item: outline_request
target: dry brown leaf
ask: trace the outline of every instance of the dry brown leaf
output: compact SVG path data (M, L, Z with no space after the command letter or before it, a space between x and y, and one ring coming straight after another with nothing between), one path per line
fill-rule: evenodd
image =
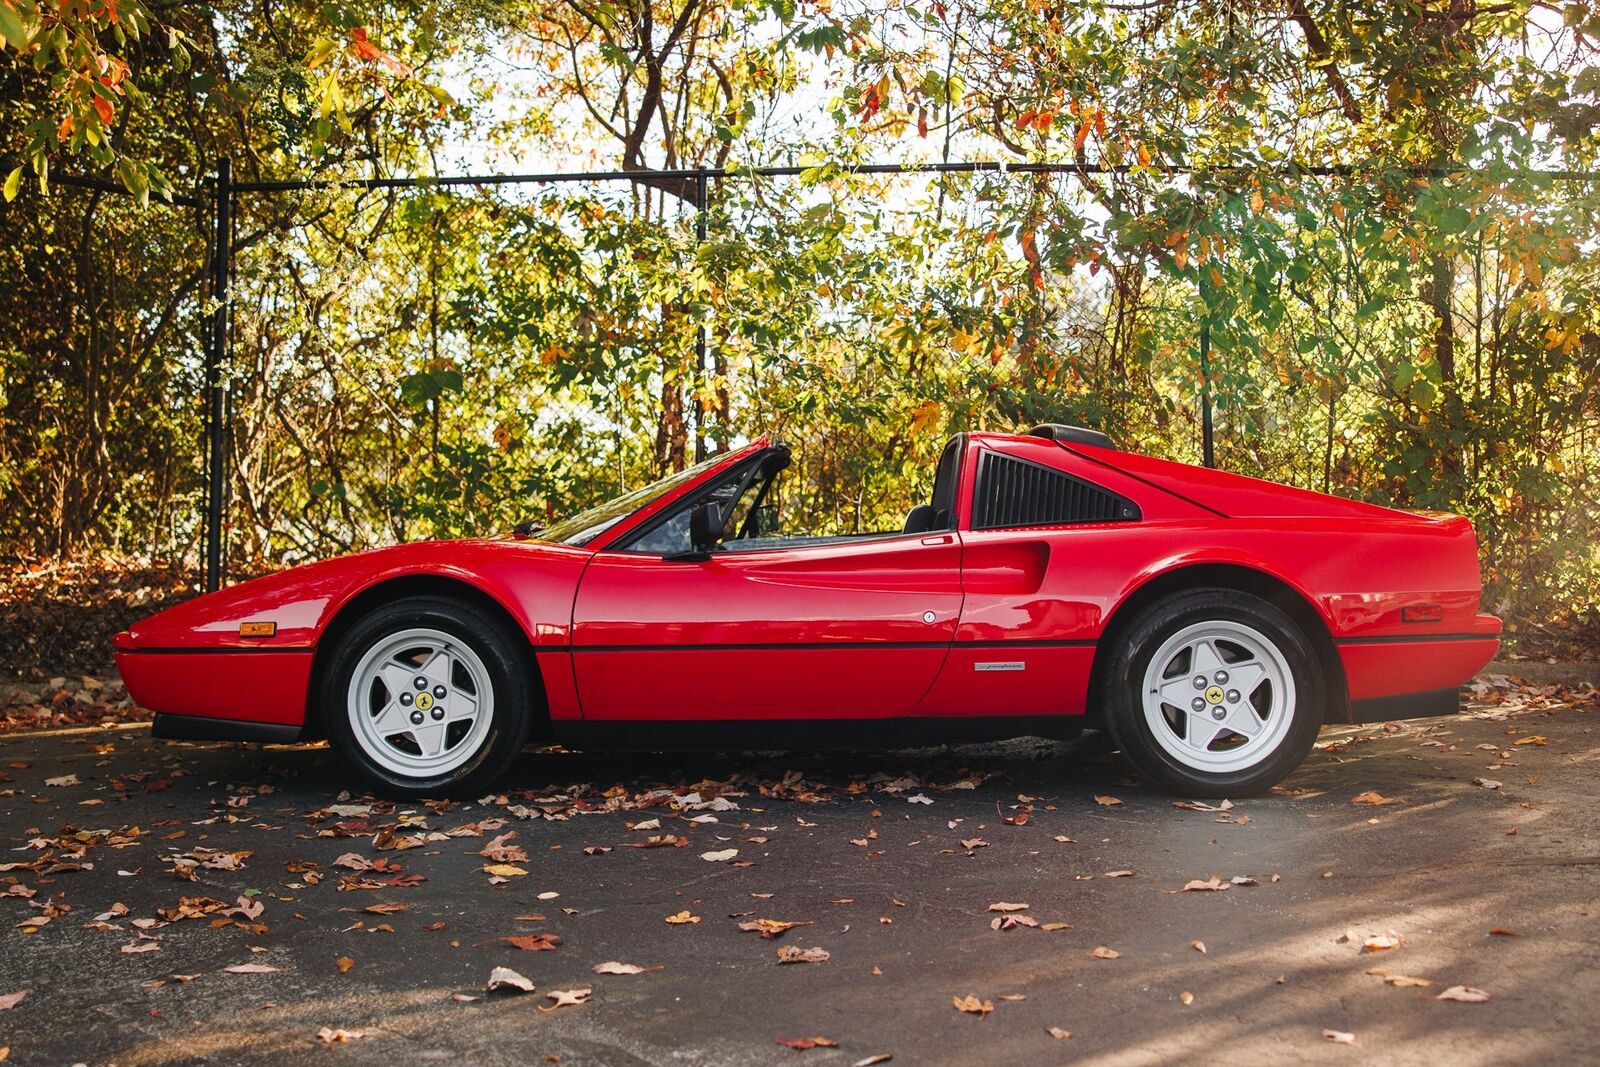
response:
M277 972L281 969L271 965L256 963L246 963L227 966L223 968L223 972L238 974L260 974Z
M516 935L505 937L503 940L517 948L526 951L554 951L562 941L560 935L546 932L537 932L526 935Z
M1402 939L1391 931L1386 934L1379 934L1369 935L1363 942L1363 951L1368 952L1384 951L1398 947Z
M548 1006L540 1006L539 1011L552 1011L564 1006L574 1006L584 1004L592 993L592 989L588 988L583 989L561 990L554 990L545 995L554 1002Z
M0 995L0 1011L9 1010L13 1008L28 994L29 990L22 990L11 994Z
M970 995L966 996L952 996L953 1005L958 1011L976 1014L982 1017L993 1011L994 1007L992 1001L981 1001L975 996Z
M727 849L705 852L700 855L701 859L711 862L724 862L734 859L738 854L739 850L736 848L729 848Z
M675 925L690 924L697 924L701 921L701 917L696 915L691 914L688 910L684 910L669 916L665 917L664 921L669 924Z
M503 991L518 993L530 993L535 991L535 985L530 979L507 967L497 966L491 972L486 985L488 992Z
M1053 1026L1045 1027L1047 1033L1054 1038L1061 1040L1070 1039L1072 1035L1071 1031L1063 1028Z
M625 975L634 975L654 971L663 970L664 966L644 967L636 964L613 961L608 961L592 966L592 972L598 974Z
M1207 954L1207 949L1205 943L1199 939L1194 941L1190 942L1190 947L1202 954Z
M367 1035L365 1031L357 1030L348 1030L341 1028L336 1029L323 1026L316 1033L316 1039L325 1045L331 1045L337 1043L344 1043L365 1038Z
M776 1044L797 1051L805 1051L815 1048L832 1048L837 1047L837 1042L832 1039L822 1036L811 1036L813 1037L790 1038L776 1038ZM876 1060L880 1063L884 1060Z
M1184 991L1179 994L1180 1002L1185 1006L1192 1005L1195 998L1193 993L1189 991Z
M1117 870L1104 873L1106 878L1111 878L1133 877L1136 873L1131 870Z
M738 923L738 929L745 932L759 932L764 939L776 938L793 927L814 925L812 921L785 921L759 918L754 920Z
M797 946L786 945L778 947L777 954L778 964L810 963L817 963L826 962L830 957L830 953L819 947L813 947L801 948Z
M161 946L155 941L139 941L120 946L119 952L125 954L139 954L158 951Z
M999 912L1003 913L1021 911L1029 908L1029 904L1025 903L1015 903L1002 901L991 904L987 910L991 912Z
M981 838L975 837L976 838L964 839L960 842L963 848L969 851L988 846L988 842Z
M1214 892L1227 891L1231 885L1214 874L1204 880L1197 879L1187 882L1179 892L1195 892L1204 891Z
M342 974L347 973L356 965L354 959L349 957L339 957L336 961L337 970Z
M1123 803L1120 799L1113 796L1103 795L1096 795L1094 799L1096 803L1102 806L1115 806Z
M1092 957L1100 959L1112 960L1120 958L1122 954L1118 951L1105 946L1098 946L1089 953Z
M893 1057L891 1053L882 1053L869 1056L855 1062L851 1067L875 1067L884 1063L891 1061Z
M1463 985L1454 985L1441 992L1435 999L1455 1001L1469 1003L1482 1003L1491 999L1491 994L1483 990Z
M510 840L518 836L517 831L510 831L494 838L477 854L502 864L526 862L529 858L525 850L519 845L507 844Z
M1375 790L1367 790L1353 797L1351 803L1358 805L1382 806L1404 802L1400 798L1386 797Z

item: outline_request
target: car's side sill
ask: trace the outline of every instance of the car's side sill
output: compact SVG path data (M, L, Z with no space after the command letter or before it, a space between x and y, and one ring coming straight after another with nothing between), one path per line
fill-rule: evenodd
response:
M154 718L151 735L157 738L183 740L256 742L286 744L299 741L304 731L299 725L258 722L223 718L168 714L157 712Z
M1083 715L1041 715L1033 716L934 716L881 719L793 719L753 721L668 720L562 721L551 723L552 741L573 746L637 751L682 750L893 748L1035 736L1065 739L1078 735L1087 721Z
M1351 702L1351 723L1366 724L1398 720L1457 714L1462 708L1462 691L1459 687L1417 693L1356 700Z

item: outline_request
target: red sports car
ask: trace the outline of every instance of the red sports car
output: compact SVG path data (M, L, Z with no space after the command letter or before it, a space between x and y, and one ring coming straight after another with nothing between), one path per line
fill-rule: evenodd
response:
M898 531L826 537L779 532L772 488L790 462L787 446L763 439L544 529L498 539L408 544L303 566L211 594L159 613L116 637L117 663L134 699L154 710L157 737L287 742L323 735L355 771L395 795L479 794L495 783L530 739L637 748L901 744L1020 735L1070 736L1086 723L1102 725L1138 768L1165 787L1189 795L1241 795L1268 788L1300 763L1323 725L1454 713L1460 685L1494 656L1500 621L1478 612L1481 588L1474 530L1460 515L1408 513L1117 450L1102 433L1047 424L1025 434L961 433L942 451L929 502L913 508Z

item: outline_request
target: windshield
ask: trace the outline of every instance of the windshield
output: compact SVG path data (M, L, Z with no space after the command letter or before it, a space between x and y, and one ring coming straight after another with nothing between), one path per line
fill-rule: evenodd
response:
M726 461L728 457L724 453L589 509L545 529L536 535L542 540L582 546L599 537L619 521L652 502L688 483L712 468Z

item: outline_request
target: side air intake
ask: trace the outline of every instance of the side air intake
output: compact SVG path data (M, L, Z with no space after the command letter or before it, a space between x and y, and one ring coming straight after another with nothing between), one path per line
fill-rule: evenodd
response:
M1136 521L1142 516L1133 502L1067 474L1044 466L986 450L980 457L973 509L973 529Z

